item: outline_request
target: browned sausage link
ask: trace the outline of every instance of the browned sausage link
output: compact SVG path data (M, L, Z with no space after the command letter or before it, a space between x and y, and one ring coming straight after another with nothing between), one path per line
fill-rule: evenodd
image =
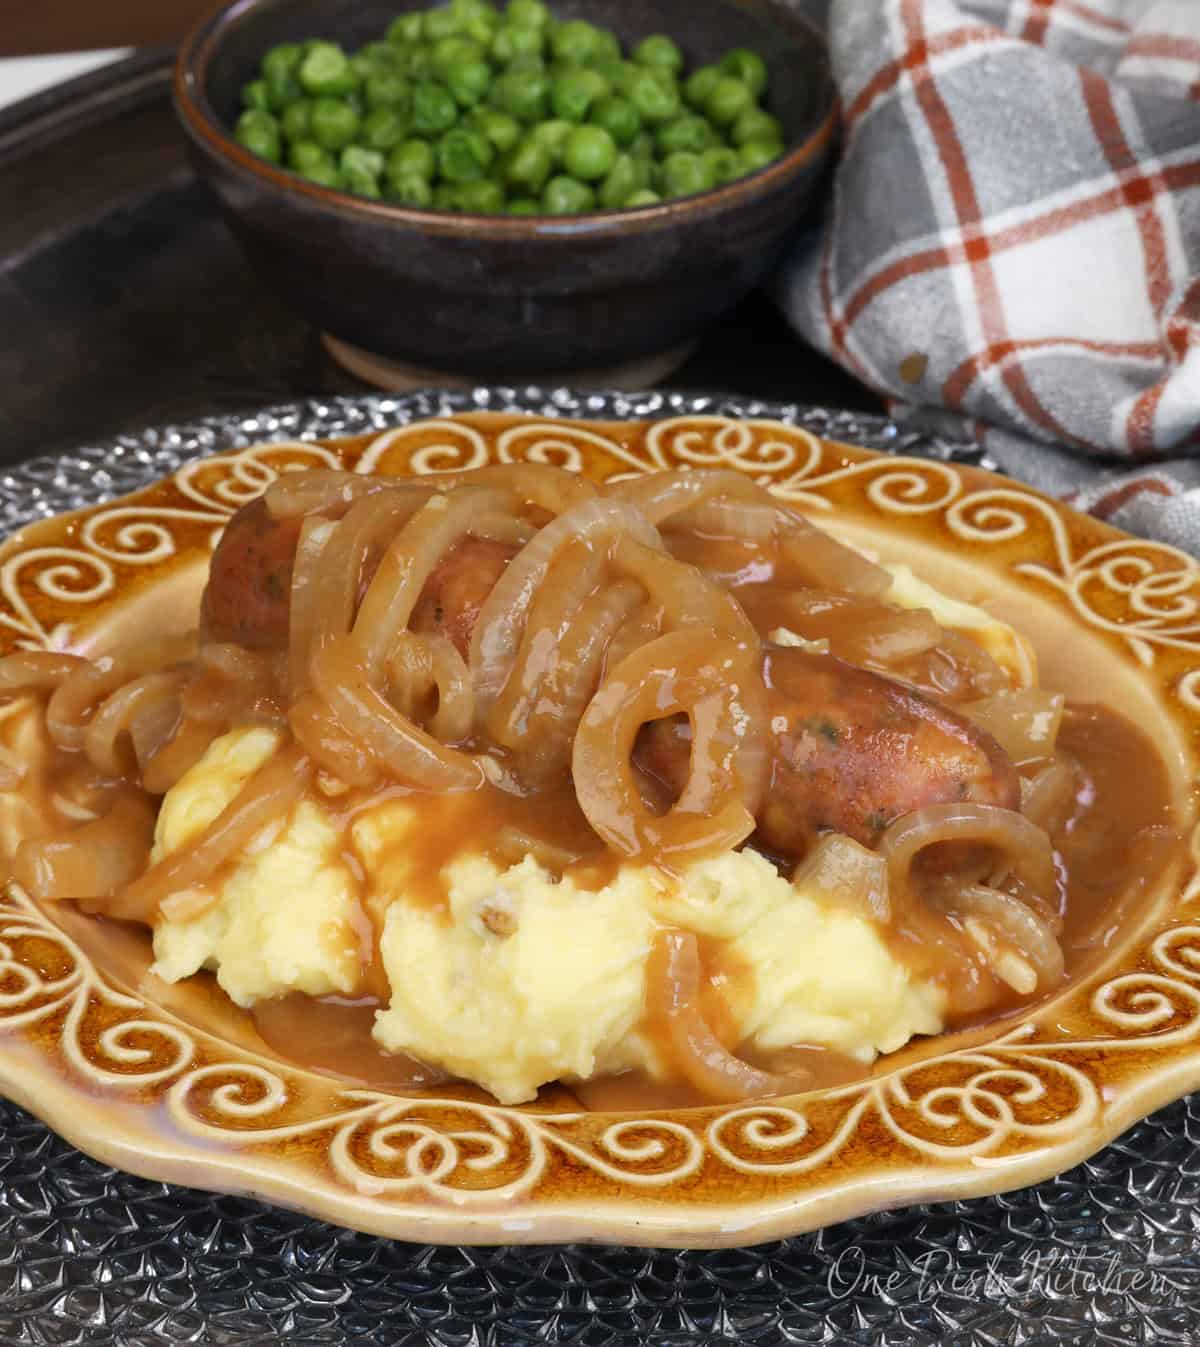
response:
M769 850L786 857L801 857L819 832L833 830L867 845L874 845L887 825L901 815L930 804L969 801L1018 808L1019 784L1013 765L996 741L967 720L907 686L826 655L770 647L763 668L768 689L772 750L770 785L758 821L757 839ZM643 729L635 754L640 765L677 794L687 774L689 749L687 722L662 721Z
M415 632L445 634L466 659L473 630L483 604L503 571L519 549L513 545L468 536L449 551L431 574L413 614L410 625Z
M240 509L227 524L213 557L201 607L201 633L205 640L234 643L252 649L283 648L287 641L291 579L302 517L277 520L270 515L261 497Z
M287 642L291 580L302 518L274 519L261 498L240 509L229 522L212 559L209 578L202 601L201 627L205 640L230 642L254 649L283 648ZM415 611L411 626L416 631L445 633L464 656L483 601L517 549L502 543L468 537L448 552L431 575ZM378 563L377 557L361 578L364 591Z

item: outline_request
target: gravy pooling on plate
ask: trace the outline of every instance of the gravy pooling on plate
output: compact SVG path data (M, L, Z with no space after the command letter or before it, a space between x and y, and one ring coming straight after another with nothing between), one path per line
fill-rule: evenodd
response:
M671 1100L741 1099L843 1080L912 1036L981 1021L1053 992L1103 945L1176 848L1167 772L1146 737L1118 714L1037 688L1028 647L1011 629L843 546L739 473L659 473L602 487L547 466L523 464L411 481L327 471L287 474L231 520L213 558L196 638L152 662L134 649L97 660L31 651L0 660L0 690L42 699L42 767L6 786L40 805L12 859L12 876L38 900L75 900L95 915L153 926L159 975L210 968L287 1059L398 1087L467 1077L513 1103L554 1078L574 1081L591 1107L635 1098L640 1079ZM234 971L233 929L253 930L272 975ZM291 910L304 937L286 973L278 924Z

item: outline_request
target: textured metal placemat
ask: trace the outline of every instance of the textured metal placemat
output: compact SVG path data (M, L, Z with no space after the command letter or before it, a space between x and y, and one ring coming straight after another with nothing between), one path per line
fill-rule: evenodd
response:
M1095 1157L1052 1182L1004 1196L883 1213L798 1238L744 1250L665 1252L586 1246L467 1249L416 1246L360 1235L244 1199L200 1193L134 1178L92 1162L15 1106L0 1103L0 1340L4 1344L79 1344L331 1347L528 1347L544 1343L592 1347L679 1347L718 1343L911 1345L1200 1344L1200 1095L1158 1112ZM881 418L713 395L665 393L621 396L493 389L474 394L321 400L164 428L20 465L0 477L0 528L132 490L199 454L272 438L364 432L420 417L471 409L518 410L583 417L632 417L706 412L776 417L828 436L904 453L979 463L978 452L913 434Z

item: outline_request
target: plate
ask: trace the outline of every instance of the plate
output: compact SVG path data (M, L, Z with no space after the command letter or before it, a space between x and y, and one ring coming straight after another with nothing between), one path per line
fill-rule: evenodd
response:
M248 1051L148 1000L72 933L70 919L9 892L0 909L0 1088L90 1155L138 1174L225 1192L250 1193L362 1231L421 1241L505 1244L573 1239L674 1247L746 1244L814 1228L882 1207L992 1193L1036 1182L1074 1164L1153 1109L1200 1083L1200 888L1195 831L1188 858L1149 901L1141 923L1089 978L1028 1015L965 1041L946 1038L895 1056L871 1079L828 1091L747 1106L610 1115L563 1110L551 1102L520 1108L348 1088ZM289 468L343 464L363 470L421 474L529 458L608 476L678 466L719 466L749 473L845 536L906 560L950 591L1013 612L1039 645L1048 680L1087 678L1155 734L1191 831L1200 691L1200 567L1173 549L1127 537L1027 489L962 464L880 455L816 437L793 411L791 428L766 420L767 407L728 419L705 404L599 397L563 406L586 417L681 411L644 428L618 424L601 433L537 415L497 433L448 419L380 429L380 402L366 400L341 428L379 430L352 450L306 438L244 447L182 464L161 485L23 530L0 552L0 648L96 648L168 594L183 593L229 514ZM249 436L279 440L270 413L249 422Z

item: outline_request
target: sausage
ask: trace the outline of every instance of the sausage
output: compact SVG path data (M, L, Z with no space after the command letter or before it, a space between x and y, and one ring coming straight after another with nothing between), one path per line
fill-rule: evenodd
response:
M213 557L201 607L201 629L204 639L235 643L251 649L280 649L287 644L291 582L302 519L275 519L261 497L240 509L228 523ZM467 537L447 552L430 575L414 611L410 627L417 632L445 634L466 658L471 634L482 604L518 548L494 541ZM365 590L378 564L377 558L365 568L361 589Z
M413 631L445 634L463 656L467 657L472 633L483 604L508 563L519 549L512 545L468 536L447 552L432 572L413 613L410 625Z
M261 497L235 512L225 529L212 559L201 608L201 633L205 640L230 642L254 649L274 649L286 646L292 573L302 518L274 519Z
M1019 783L1011 761L994 740L963 717L908 686L827 655L769 646L763 660L771 729L770 778L758 821L757 841L780 857L802 857L818 833L831 829L872 847L893 819L926 805L963 801L1019 807ZM300 520L275 520L260 499L239 511L230 522L214 556L202 608L202 629L207 639L233 641L252 648L280 648L286 644L291 579ZM412 630L445 634L465 657L482 604L518 548L468 536L447 552L430 575L411 617ZM689 769L690 743L686 717L644 726L635 747L635 762L673 797L681 791ZM363 590L375 571L367 566Z
M892 820L929 804L969 801L1016 809L1020 799L1019 781L1011 761L994 739L958 714L908 686L827 655L769 646L763 661L771 730L770 777L757 821L757 841L780 857L802 857L818 833L831 830L873 847ZM635 747L635 761L676 796L688 772L690 733L685 717L645 726Z

